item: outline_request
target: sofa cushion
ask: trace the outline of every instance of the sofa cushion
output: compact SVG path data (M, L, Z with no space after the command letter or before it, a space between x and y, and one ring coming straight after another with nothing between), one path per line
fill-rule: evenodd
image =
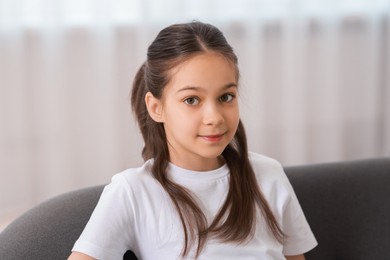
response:
M309 260L342 259L365 260L370 259L381 260L390 259L390 158L331 163L307 166L287 167L285 170L296 193L308 221L318 241L319 245L305 256Z

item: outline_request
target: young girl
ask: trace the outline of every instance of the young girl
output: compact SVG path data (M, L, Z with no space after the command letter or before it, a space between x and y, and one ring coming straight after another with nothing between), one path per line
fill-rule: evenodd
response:
M111 183L105 187L98 204L82 234L74 246L70 259L121 259L127 250L133 251L139 259L212 259L304 259L303 254L316 246L316 241L310 229L291 186L279 163L264 156L248 152L244 128L239 118L238 96L239 76L237 57L221 32L212 25L196 22L185 24L176 24L163 29L148 48L147 59L137 73L133 86L131 101L145 144L142 154L146 162L141 167L127 170L114 176Z

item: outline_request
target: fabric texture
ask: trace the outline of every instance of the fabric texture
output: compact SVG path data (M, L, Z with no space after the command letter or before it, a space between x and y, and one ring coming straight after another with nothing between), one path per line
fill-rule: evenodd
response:
M141 168L129 169L114 176L111 183L105 188L97 206L80 238L72 249L86 254L98 259L121 259L126 251L130 249L142 259L181 259L180 254L183 247L184 237L179 217L169 197L158 182L153 178L150 171L153 161L149 160ZM292 188L280 164L269 158L256 154L250 154L250 159L260 187L285 235L283 244L279 243L268 229L263 216L259 214L254 237L244 244L223 243L214 239L210 238L198 259L284 259L284 255L295 255L304 253L315 247L316 241L305 218ZM197 172L183 169L171 164L167 168L169 178L192 192L209 222L214 218L226 197L229 185L229 168L225 165L213 171L203 172ZM194 259L194 251L190 252L188 259Z

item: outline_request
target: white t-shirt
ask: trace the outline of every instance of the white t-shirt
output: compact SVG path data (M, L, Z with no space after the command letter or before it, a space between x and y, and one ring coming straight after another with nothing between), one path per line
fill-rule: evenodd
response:
M131 249L139 259L148 260L165 259L170 260L179 259L183 246L183 233L181 223L177 213L168 195L152 175L150 170L154 160L149 160L141 167L126 170L114 176L111 183L106 186L96 207L89 221L82 234L73 247L72 251L78 251L98 259L123 259L124 252ZM246 260L263 259L284 259L284 255L296 255L305 253L315 247L317 243L306 220L293 190L280 164L274 160L254 153L250 153L250 160L258 181L259 186L285 235L283 243L278 242L268 229L263 216L259 213L254 236L249 241L243 244L223 243L215 239L209 238L204 249L198 259L221 259L225 260L234 259ZM182 169L170 163L167 171L170 179L192 191L197 197L199 205L210 223L225 200L229 184L229 170L226 164L214 171L198 172ZM193 252L185 259L193 259Z

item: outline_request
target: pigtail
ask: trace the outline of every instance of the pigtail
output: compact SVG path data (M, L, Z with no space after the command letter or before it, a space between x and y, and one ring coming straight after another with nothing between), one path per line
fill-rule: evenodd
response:
M147 140L148 136L147 126L150 120L150 117L147 110L145 102L145 97L147 90L145 79L145 62L136 73L133 83L131 95L131 103L132 109L137 121L139 126L144 140ZM149 149L145 146L142 152L142 156L145 160L149 159L151 155L148 152Z
M223 205L209 228L212 234L226 242L243 242L250 238L254 231L256 222L256 209L259 208L268 225L268 227L274 235L277 240L281 242L283 237L283 233L268 204L258 186L255 174L249 160L245 129L240 120L235 136L230 144L224 150L223 155L230 170L230 185L227 197ZM226 218L222 225L221 220Z
M139 126L145 143L144 147L142 151L142 156L145 161L152 158L155 158L156 155L160 153L167 153L167 148L163 149L166 145L166 141L165 132L162 124L154 121L150 116L147 109L145 101L145 96L149 89L147 85L146 74L147 67L146 62L139 68L134 79L132 88L131 99L132 109L136 117Z

